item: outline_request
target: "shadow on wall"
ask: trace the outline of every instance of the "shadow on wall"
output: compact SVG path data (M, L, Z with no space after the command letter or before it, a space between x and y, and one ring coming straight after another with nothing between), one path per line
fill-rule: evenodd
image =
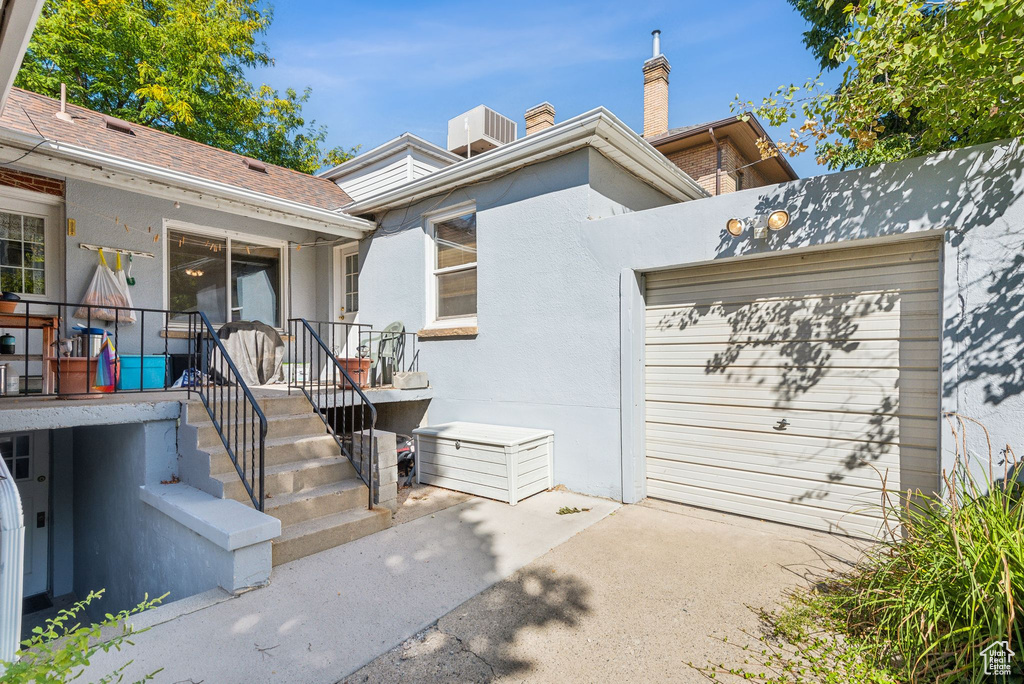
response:
M905 390L906 379L886 377L862 362L873 357L873 330L865 325L867 316L891 311L899 318L900 341L900 366L907 366L907 354L931 354L935 348L946 349L942 362L944 396L955 394L958 382L983 380L986 403L997 404L1024 391L1024 227L1002 218L1024 192L1024 155L1017 141L1001 148L959 152L945 159L916 160L789 184L762 193L753 211L760 216L784 207L795 219L790 227L763 240L732 238L723 227L715 258L773 252L809 245L854 246L853 240L948 226L949 258L955 259L960 293L960 315L948 318L942 331L929 326L925 333L909 315L901 281L858 294L830 286L824 273L819 282L806 282L807 300L732 298L726 290L698 296L694 306L665 311L657 323L657 329L687 331L706 321L692 339L705 339L710 327L724 330L725 344L703 358L683 362L702 368L705 376L722 376L728 385L750 389L755 399L732 393L736 403L772 409L811 409L826 394L844 393L858 419L834 418L826 429L855 430L848 440L812 440L821 446L804 445L797 460L807 462L842 449L839 465L823 476L825 481L789 498L797 502L831 497L829 485L871 475L867 468L901 445L934 449L934 444L917 441L914 421L935 420L934 401ZM922 475L908 475L903 484L916 488L929 480ZM865 366L860 376L851 376L849 358ZM910 459L901 453L901 471ZM762 372L765 365L773 365L774 373ZM955 344L942 347L942 336ZM991 232L971 234L991 226Z
M995 405L1024 391L1024 319L1024 226L1003 220L1006 210L1024 195L1024 143L1020 139L990 146L874 167L854 172L816 177L801 183L791 183L761 194L754 211L761 216L780 208L788 210L794 222L780 234L771 234L767 240L734 239L722 228L716 258L820 244L837 244L863 238L902 234L910 230L933 227L947 227L949 247L955 250L960 291L960 315L948 319L942 336L953 342L960 353L943 357L944 396L953 396L958 382L984 381L986 403ZM995 228L991 233L972 241L971 233L990 226ZM973 297L984 301L965 302L963 290L978 288Z

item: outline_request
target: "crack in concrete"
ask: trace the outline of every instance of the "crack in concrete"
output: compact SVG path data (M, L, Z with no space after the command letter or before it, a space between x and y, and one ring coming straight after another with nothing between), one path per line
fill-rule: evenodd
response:
M494 666L487 661L484 657L469 647L469 645L460 637L454 634L443 631L437 626L438 632L445 636L449 636L456 640L463 650L471 654L490 669L492 677L496 677L497 673Z

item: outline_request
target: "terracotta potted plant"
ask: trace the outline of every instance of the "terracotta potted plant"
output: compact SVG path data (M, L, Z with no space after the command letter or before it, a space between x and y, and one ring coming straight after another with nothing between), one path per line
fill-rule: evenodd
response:
M11 292L6 292L0 295L0 313L5 314L15 313L16 308L21 298L16 294Z

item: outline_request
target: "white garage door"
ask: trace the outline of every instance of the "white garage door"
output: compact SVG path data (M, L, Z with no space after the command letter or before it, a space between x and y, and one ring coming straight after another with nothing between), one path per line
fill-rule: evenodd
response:
M939 241L917 241L734 261L648 274L646 295L646 464L648 496L814 528L865 536L877 532L881 521L881 475L887 478L887 488L934 490L938 480Z

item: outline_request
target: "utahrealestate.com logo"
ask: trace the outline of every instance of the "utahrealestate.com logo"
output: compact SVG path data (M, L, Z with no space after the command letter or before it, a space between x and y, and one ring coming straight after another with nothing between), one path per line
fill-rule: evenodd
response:
M1009 643L1004 640L992 643L980 652L984 662L984 674L989 675L1006 677L1013 674L1013 661L1015 654L1009 647Z

